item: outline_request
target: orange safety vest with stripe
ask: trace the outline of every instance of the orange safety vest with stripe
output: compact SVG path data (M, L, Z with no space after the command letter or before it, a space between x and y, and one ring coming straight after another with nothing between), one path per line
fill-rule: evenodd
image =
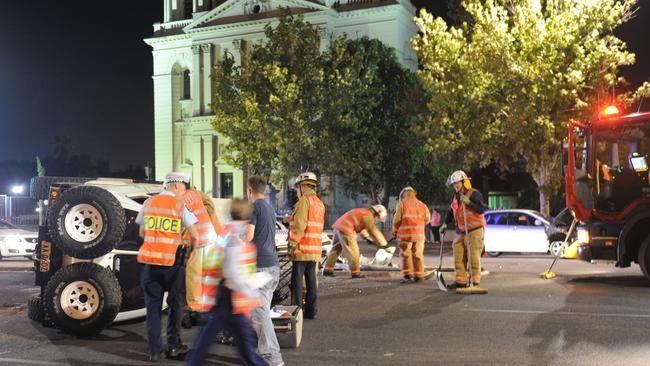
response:
M204 247L204 252L201 283L201 293L198 299L193 305L192 310L207 312L211 310L216 304L218 297L219 286L222 285L224 279L222 270L224 257L224 251L230 236L230 228L225 226L223 235L220 235L214 244ZM250 276L256 272L256 267L257 253L255 245L251 243L245 243L238 238L237 239L241 248L239 253L238 266L244 270L245 275ZM250 312L261 304L258 297L251 297L243 293L232 291L231 297L233 313L242 314L250 314Z
M321 255L322 249L322 236L324 224L325 207L314 191L306 195L309 205L307 225L303 234L296 233L290 229L290 239L298 243L297 250L306 254L316 254ZM290 223L290 228L294 226L294 218L292 215Z
M407 197L401 201L402 205L402 216L399 227L397 231L398 240L407 242L425 240L425 226L427 222L427 216L428 210L427 206L415 197Z
M366 217L372 217L374 216L370 209L366 208L356 208L347 212L342 216L336 220L332 227L347 235L355 235L366 229L363 220Z
M140 249L137 258L138 262L148 264L163 266L171 266L175 263L177 247L182 244L181 235L181 226L182 214L185 208L184 201L175 197L163 194L159 194L146 200L143 205L143 214L144 241Z
M191 190L187 190L183 197L186 206L196 217L198 221L195 225L198 231L198 237L196 245L198 247L204 246L213 241L217 238L216 232L206 208L202 200L200 193L192 189ZM191 244L191 237L188 232L185 232L183 236L183 243L188 246Z
M486 227L486 222L483 214L479 214L474 211L468 206L463 203L459 199L454 198L450 206L453 212L457 228L461 234L482 227ZM469 189L466 194L470 197L477 190L473 189ZM463 212L463 206L465 206L466 216L467 221L465 223L465 218Z

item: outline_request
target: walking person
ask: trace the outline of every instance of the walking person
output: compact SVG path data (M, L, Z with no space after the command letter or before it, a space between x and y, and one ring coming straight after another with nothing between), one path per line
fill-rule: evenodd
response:
M351 278L356 279L366 277L361 273L360 258L360 252L357 240L357 234L361 234L362 237L368 241L376 243L380 248L386 248L388 244L385 238L381 232L376 226L375 221L385 222L387 215L387 209L382 205L375 205L367 208L359 208L353 209L347 212L336 221L333 226L334 232L332 247L325 264L323 272L324 276L334 277L334 268L341 253L345 250L351 274Z
M291 215L289 227L289 253L292 259L291 288L291 304L300 306L304 313L304 317L308 319L315 319L317 314L317 283L316 279L318 263L321 257L322 247L322 235L324 223L325 208L322 202L318 197L315 190L319 183L314 172L304 172L297 177L295 185L298 191L299 198ZM303 277L306 285L306 298L303 306Z
M204 263L213 263L210 267L210 282L219 284L216 291L211 290L205 293L203 297L208 297L217 303L211 310L208 319L194 343L192 352L186 365L195 366L202 365L205 359L208 348L215 340L217 334L223 330L228 330L234 337L234 342L239 354L241 363L246 366L267 366L267 362L255 352L256 344L256 336L249 318L251 310L260 305L258 293L254 278L256 273L256 263L257 253L254 245L245 241L249 221L252 211L252 206L246 201L239 199L233 199L231 206L231 216L232 220L221 246L217 246Z
M279 345L272 321L270 311L273 294L279 282L280 271L275 243L275 213L272 207L265 199L265 192L267 185L266 178L259 176L250 176L247 182L247 194L249 202L253 204L253 210L247 231L246 241L254 244L257 250L257 272L266 272L271 278L269 282L258 290L260 295L261 305L252 310L252 321L258 335L257 353L272 366L284 365Z
M185 272L183 264L185 251L179 248L183 246L182 233L185 227L191 236L189 245L195 246L198 239L197 218L186 206L182 198L189 185L189 175L182 173L172 173L166 175L164 182L164 190L159 194L146 200L135 221L140 226L139 233L144 240L137 257L137 261L144 264L141 279L147 313L146 318L149 361L161 361L164 351L167 357L172 358L183 356L189 349L181 343L180 331L185 303ZM167 327L167 346L164 350L161 333L161 311L164 292L168 292L167 301L169 308Z
M399 240L400 256L402 264L402 273L403 277L399 283L420 282L424 277L424 255L425 227L430 221L430 214L427 206L416 197L416 191L412 187L408 186L401 191L399 200L393 219L393 235L397 236Z
M444 222L440 229L441 234L445 231L448 223L455 221L457 236L452 243L455 263L455 287L466 287L468 283L468 266L471 264L472 282L475 286L479 285L481 278L481 265L480 261L484 246L484 234L486 223L483 213L488 209L480 192L472 188L468 176L461 170L454 172L449 178L446 184L454 186L454 197L447 211ZM468 237L471 261L468 265L468 256L464 243L466 232Z
M431 242L435 244L440 244L440 231L439 231L441 224L441 215L437 208L433 207L431 211L431 217L429 225L429 229Z

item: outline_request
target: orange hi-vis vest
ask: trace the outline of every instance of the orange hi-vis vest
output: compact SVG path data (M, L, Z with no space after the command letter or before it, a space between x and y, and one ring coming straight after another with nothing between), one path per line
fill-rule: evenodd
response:
M204 246L217 239L217 234L213 225L210 217L199 193L191 188L191 190L187 190L183 197L186 206L196 217L198 221L195 225L198 231L198 237L196 245L198 247ZM191 245L191 237L187 231L183 236L183 241L185 245Z
M397 233L398 239L405 242L425 240L425 228L428 210L427 206L415 197L408 197L402 200L402 218Z
M478 228L486 226L486 222L483 214L475 213L471 208L460 201L460 204L458 199L454 198L450 206L451 206L454 216L457 228L462 234ZM470 189L466 194L470 197L476 189ZM463 206L465 206L466 216L467 223L465 219L463 212Z
M322 250L322 236L324 224L324 220L325 208L322 202L314 192L305 195L309 203L309 208L306 228L303 235L301 235L290 230L290 239L298 244L297 250L306 254L316 254L320 255ZM292 216L290 224L290 228L293 227L294 217Z
M143 225L144 229L144 241L139 251L137 258L138 262L162 266L171 266L175 263L177 247L182 244L181 235L181 220L183 211L185 206L183 201L173 196L163 194L159 194L146 200L143 205L144 209Z
M256 267L257 253L256 247L252 242L244 243L242 241L241 245L242 245L239 258L239 266L243 269L247 276L251 276L255 274L257 269ZM250 314L253 309L261 305L260 299L257 297L251 297L243 293L233 291L231 295L233 313L240 314Z
M373 213L369 209L365 208L357 208L351 210L347 212L342 216L336 220L332 227L347 235L355 235L366 229L362 218L368 217L372 217Z
M244 243L240 238L232 238L230 232L230 227L225 226L223 235L220 234L216 242L205 247L203 255L202 281L201 294L197 302L193 304L192 310L207 312L211 310L217 303L219 290L219 286L223 284L224 279L223 272L224 250L229 240L236 240L241 246L238 261L238 266L243 269L246 276L251 276L256 273L256 267L257 253L255 245L251 243ZM250 312L261 304L259 297L251 297L243 293L232 291L231 294L233 313L244 314L250 314Z

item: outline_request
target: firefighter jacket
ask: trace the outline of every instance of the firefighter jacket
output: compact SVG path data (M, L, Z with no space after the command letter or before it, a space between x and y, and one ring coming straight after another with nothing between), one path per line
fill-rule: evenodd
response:
M467 205L464 204L458 194L451 202L450 206L456 225L456 229L458 233L463 233L475 230L486 226L486 222L483 214L487 209L480 192L472 188L465 193L470 199L470 203ZM465 207L466 221L464 216L463 207Z
M333 228L347 235L354 235L361 233L365 230L371 234L376 239L379 246L386 246L387 243L383 235L375 225L375 219L373 211L369 208L356 208L347 212L333 223Z
M198 220L196 227L198 231L198 236L196 244L196 247L202 247L215 240L217 236L215 229L210 216L203 202L201 194L197 191L192 189L186 191L183 197L184 202L187 208L195 215ZM183 241L186 246L190 245L191 241L191 238L187 232L183 236Z
M393 232L397 234L399 241L406 242L422 241L425 240L425 226L430 220L430 213L427 206L413 195L400 200L396 208L395 214L393 218Z
M319 261L322 254L322 234L323 230L325 209L323 203L312 189L307 188L299 199L295 206L290 220L289 231L289 246L294 247L292 258L295 261Z
M174 265L178 246L182 244L181 235L183 214L185 207L183 200L179 199L172 195L162 193L146 200L143 205L143 219L144 241L139 251L137 258L138 262L148 264L163 266L170 266Z

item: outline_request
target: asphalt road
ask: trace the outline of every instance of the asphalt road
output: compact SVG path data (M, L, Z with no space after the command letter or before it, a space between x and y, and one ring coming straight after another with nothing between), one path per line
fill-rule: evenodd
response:
M484 268L490 271L481 284L489 289L488 295L462 295L440 292L432 279L419 284L401 285L397 283L398 273L376 275L364 280L351 280L342 273L335 278L320 278L319 314L316 320L306 321L302 346L294 350L282 350L287 365L617 365L650 365L650 286L641 276L638 267L617 269L610 265L593 265L577 261L561 260L556 270L558 277L552 280L541 280L538 275L550 264L550 256L511 255L497 258L484 258ZM117 324L94 338L80 339L30 321L26 318L25 301L34 291L31 273L22 271L1 271L0 279L0 365L145 365L146 348L144 322ZM231 347L221 346L212 351L208 365L237 365L236 355ZM195 338L196 329L184 331L184 340L189 343ZM434 265L437 259L428 255L427 264ZM167 360L163 364L175 365L183 363ZM446 264L451 265L451 257L445 257ZM451 274L445 276L451 282Z

